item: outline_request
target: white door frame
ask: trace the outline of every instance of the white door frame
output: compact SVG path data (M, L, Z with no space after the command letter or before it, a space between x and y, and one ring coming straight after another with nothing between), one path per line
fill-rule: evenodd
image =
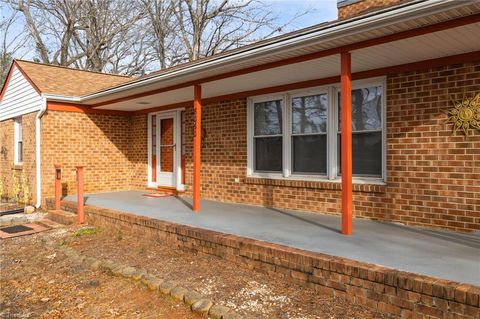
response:
M185 108L177 108L179 109L150 113L148 115L148 165L147 169L148 177L148 187L156 188L163 186L169 186L173 187L182 192L185 188L181 181L182 172L181 161L181 149L182 151L181 138L181 113ZM173 118L174 124L174 142L175 146L174 151L174 170L172 174L172 181L171 185L163 185L160 181L160 165L161 161L160 156L160 149L158 140L156 149L157 167L156 171L157 175L156 182L152 182L152 116L156 115L156 135L157 139L160 138L160 119Z

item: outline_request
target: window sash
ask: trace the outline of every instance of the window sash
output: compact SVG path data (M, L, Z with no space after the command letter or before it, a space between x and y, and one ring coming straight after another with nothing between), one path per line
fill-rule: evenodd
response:
M284 97L277 95L251 101L251 105L249 107L249 132L251 132L251 136L249 138L249 145L248 157L251 164L250 172L256 174L282 174L284 163L284 158L285 151L283 143L285 132L285 104ZM281 151L281 168L278 170L270 170L258 169L256 145L258 139L278 138L279 136L282 140ZM268 134L255 134L256 127L255 108L257 105L264 103L279 103L280 109L280 117L278 127L280 133Z
M290 142L291 144L291 171L292 175L308 175L321 176L326 177L328 173L328 136L327 132L323 133L316 133L296 134L292 134ZM324 148L325 156L325 171L319 172L315 172L295 169L295 147L294 138L297 137L305 137L303 136L310 137L325 136L325 150ZM318 158L318 162L321 162L322 159Z
M254 151L253 149L254 157L254 170L255 172L264 173L281 173L283 169L284 164L283 157L284 150L283 147L283 136L281 135L277 135L275 136L265 136L261 137L255 136L254 139ZM281 138L280 145L281 150L280 153L281 153L280 158L281 164L280 162L280 167L277 169L258 168L258 166L262 163L259 163L257 156L258 156L257 151L257 144L259 140L270 140L279 138L280 137ZM268 161L268 159L264 159L264 161ZM265 165L264 162L263 165Z

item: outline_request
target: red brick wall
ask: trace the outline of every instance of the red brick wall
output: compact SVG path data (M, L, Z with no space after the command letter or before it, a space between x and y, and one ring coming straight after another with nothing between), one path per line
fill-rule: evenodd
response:
M12 174L14 169L19 184L22 185L22 174L25 173L26 183L29 189L30 197L29 204L36 203L36 159L35 151L36 145L35 130L36 132L35 124L36 112L21 116L22 122L23 157L23 165L14 165L14 121L13 119L0 122L0 148L4 148L6 154L0 154L0 177L3 182L4 188L9 198L11 198L13 194Z
M129 157L131 168L131 178L130 187L133 189L143 189L147 188L148 176L148 122L147 115L136 115L131 117L131 127L129 132L130 142Z
M476 131L475 135L466 139L461 136L451 137L451 125L444 124L445 118L440 109L451 107L450 97L461 99L464 94L472 98L480 89L480 63L447 66L429 70L388 76L387 81L387 187L356 185L354 195L354 214L358 217L400 222L411 225L445 228L458 231L480 230L480 132ZM202 150L202 198L222 201L263 205L280 208L338 214L340 210L341 196L339 185L332 182L308 182L260 180L246 177L247 153L246 99L241 99L204 106L202 112L202 125L206 132ZM186 174L187 194L191 194L192 172L193 108L186 109Z
M338 8L338 19L346 19L369 11L373 11L381 9L390 6L411 1L413 0L360 0L362 1L353 2L350 4L342 6Z
M85 165L85 192L97 192L130 189L132 171L129 159L129 153L131 149L130 131L131 127L131 118L124 116L105 115L55 111L48 111L42 119L42 192L44 197L50 197L54 195L54 164L62 164L62 184L65 193L72 194L76 193L76 180L75 165Z

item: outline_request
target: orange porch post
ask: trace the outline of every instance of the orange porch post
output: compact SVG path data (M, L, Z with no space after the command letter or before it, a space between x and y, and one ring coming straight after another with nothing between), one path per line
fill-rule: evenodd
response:
M54 164L55 170L55 210L60 210L61 206L61 194L62 190L61 183L61 165Z
M77 183L77 220L79 224L81 224L85 223L84 202L84 173L83 166L78 166L76 167Z
M348 51L341 53L341 164L342 186L342 233L346 235L352 234L352 149L352 125L351 72L351 55Z
M192 207L193 211L198 212L200 209L200 177L201 155L201 132L202 134L201 115L202 106L201 97L201 85L195 85L194 88L194 136L193 159L193 203Z

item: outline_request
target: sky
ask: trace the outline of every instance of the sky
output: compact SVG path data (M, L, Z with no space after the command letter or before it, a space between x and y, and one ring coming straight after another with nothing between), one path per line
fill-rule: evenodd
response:
M278 17L282 21L287 21L298 12L309 10L309 12L300 19L297 20L291 27L298 29L324 22L334 20L337 18L337 0L264 0L263 2L268 4L272 10Z
M288 25L284 31L288 32L306 27L328 21L335 20L337 17L337 0L262 0L262 2L269 6L279 23L286 23L299 13L302 12L309 11L307 13ZM27 48L27 47L14 57L25 59L33 59L35 53L33 52L32 48ZM23 23L20 18L19 20L9 32L11 40L23 29ZM1 6L0 19L11 14L5 6ZM2 32L0 29L0 37L3 38Z

